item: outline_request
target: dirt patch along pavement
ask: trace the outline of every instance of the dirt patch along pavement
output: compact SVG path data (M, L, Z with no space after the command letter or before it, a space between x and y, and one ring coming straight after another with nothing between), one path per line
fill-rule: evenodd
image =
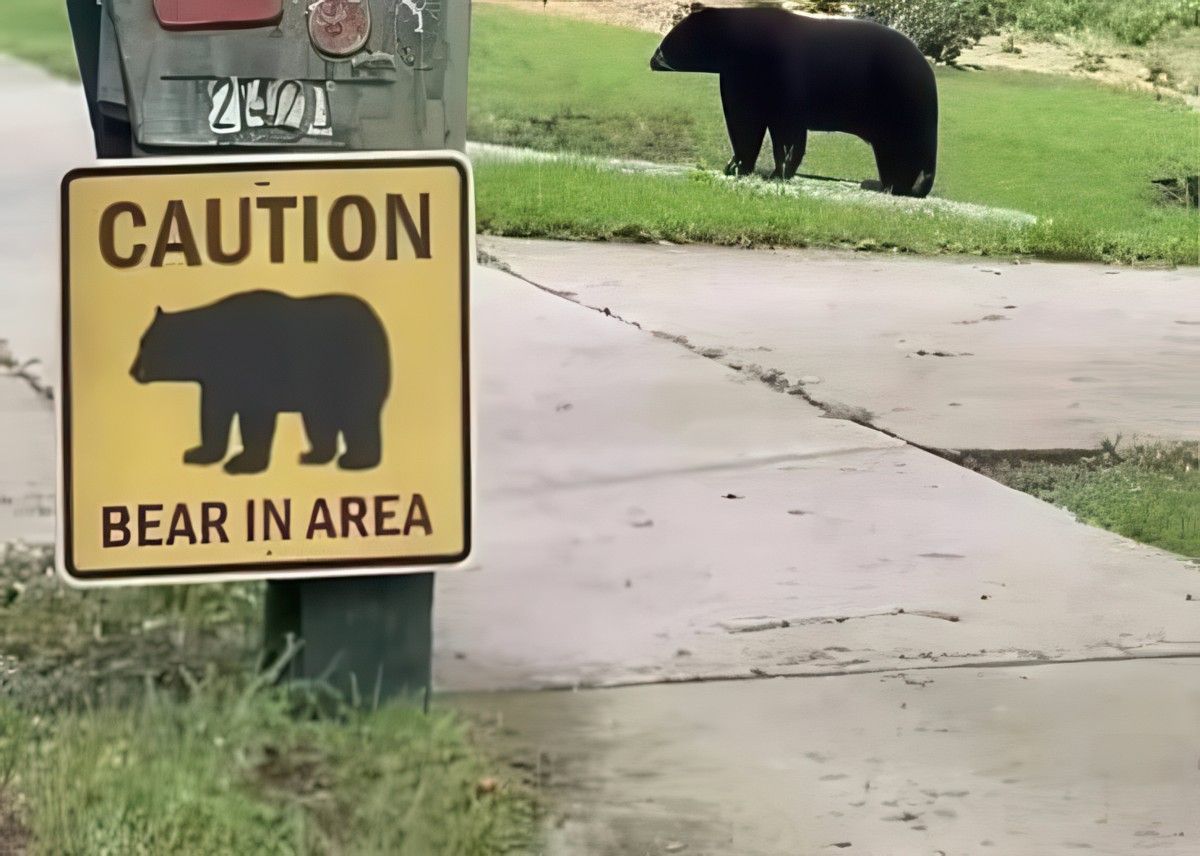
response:
M28 829L21 820L17 806L10 792L3 787L0 787L0 856L24 856L29 852L30 834Z

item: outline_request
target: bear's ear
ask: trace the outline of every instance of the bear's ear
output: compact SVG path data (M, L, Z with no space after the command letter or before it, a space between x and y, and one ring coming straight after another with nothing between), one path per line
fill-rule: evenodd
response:
M159 318L164 314L161 306L156 306L155 314L155 318Z
M707 8L702 2L692 2L689 7L689 12L693 13L701 11Z

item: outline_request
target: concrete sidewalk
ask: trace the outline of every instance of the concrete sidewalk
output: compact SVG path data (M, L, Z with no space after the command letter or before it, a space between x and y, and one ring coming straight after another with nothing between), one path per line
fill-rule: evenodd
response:
M0 144L0 185L4 193L0 206L0 353L8 352L16 362L38 361L31 369L43 380L57 376L57 326L59 275L59 223L58 184L68 169L92 163L91 134L81 89L24 64L0 56L0 113L21 118L20 132L8 134ZM54 444L53 405L25 381L0 371L0 517L0 540L24 539L46 543L54 538Z
M503 694L454 698L454 703L490 724L501 751L524 771L548 807L545 856L617 856L678 853L690 856L802 856L842 853L852 856L1055 856L1062 854L1191 856L1200 850L1200 662L1146 661L842 677L643 687L573 693Z
M479 378L479 573L440 575L437 599L437 681L446 690L618 684L730 676L837 673L920 666L1153 656L1200 649L1200 585L1197 569L1183 560L1075 522L1069 514L858 424L824 417L818 409L673 343L492 270L477 277L474 314Z
M1140 270L1085 264L923 258L823 251L759 251L697 246L586 244L487 238L480 245L519 274L595 309L606 308L628 321L676 338L724 363L772 370L824 405L857 415L914 443L942 449L1092 448L1108 436L1200 439L1200 269Z
M23 540L34 543L50 543L54 540L55 500L55 433L53 404L35 391L21 378L0 375L0 541Z
M86 105L80 87L49 76L35 68L0 56L0 110L4 116L21 117L20 129L0 140L0 186L4 193L0 211L0 339L5 340L18 359L41 358L46 378L57 374L57 323L59 279L59 182L68 170L95 162Z

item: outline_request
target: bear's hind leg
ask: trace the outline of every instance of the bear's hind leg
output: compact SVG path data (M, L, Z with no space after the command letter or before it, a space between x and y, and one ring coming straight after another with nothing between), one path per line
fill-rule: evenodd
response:
M779 136L782 142L774 145L775 153L775 170L771 178L792 179L796 174L806 152L807 140L807 132L806 128L786 127L779 130ZM772 129L772 137L773 145L776 138L776 131Z
M300 455L300 464L316 465L329 463L337 454L338 427L329 416L318 410L309 410L302 413L305 430L309 441L310 449Z
M927 158L919 147L908 145L902 146L882 144L875 144L874 146L881 187L869 187L895 196L918 197L925 197L932 188L934 176L934 167L931 163L926 167ZM864 181L864 187L869 186Z
M927 197L932 188L936 170L934 158L923 152L915 145L904 150L898 159L894 169L894 182L892 190L893 195L921 198Z
M379 465L381 458L380 408L376 408L365 412L356 413L341 427L347 451L338 459L338 466L343 469L369 469Z
M238 412L240 430L243 448L242 452L230 459L225 465L225 471L232 474L255 473L265 470L269 464L277 414L274 410L246 409Z
M861 185L863 189L872 190L891 195L896 184L899 157L895 147L884 143L872 143L879 177L878 184L870 181L864 181Z
M217 463L225 457L233 415L233 409L214 392L202 386L200 416L201 444L184 452L183 461L188 464L197 464L201 465Z
M720 77L720 88L728 135L733 149L733 156L725 168L725 175L745 176L753 173L766 132L767 124L764 112L757 103L761 95L754 91L754 86L723 73Z

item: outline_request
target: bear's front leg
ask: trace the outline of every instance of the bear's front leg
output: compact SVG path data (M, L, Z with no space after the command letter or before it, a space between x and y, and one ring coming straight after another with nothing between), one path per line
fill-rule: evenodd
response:
M202 385L201 393L200 426L201 444L186 451L183 456L184 463L203 465L217 463L225 457L233 411L218 393Z
M242 452L230 459L225 466L226 472L233 474L257 473L266 469L269 463L277 415L275 411L254 408L238 410L239 424L243 448Z
M752 82L723 72L720 77L721 94L728 134L734 154L724 171L726 175L746 176L753 173L766 132L767 125L766 114L761 105L762 93L757 91Z

